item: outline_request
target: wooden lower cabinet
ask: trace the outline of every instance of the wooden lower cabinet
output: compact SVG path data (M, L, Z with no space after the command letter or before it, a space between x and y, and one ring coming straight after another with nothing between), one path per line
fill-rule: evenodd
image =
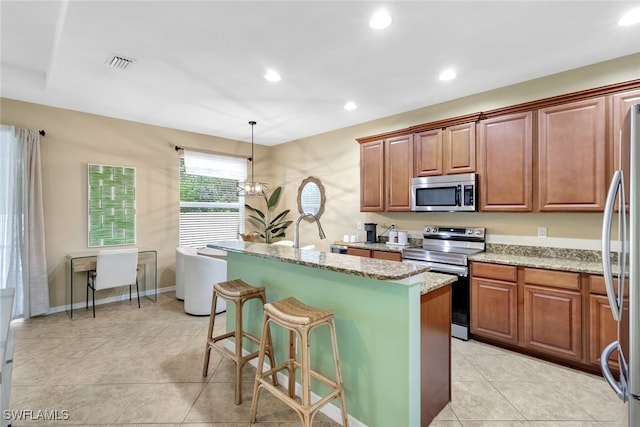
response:
M395 261L402 261L402 254L398 252L381 251L377 250L372 250L371 253L371 258L381 259Z
M420 334L421 364L420 374L421 378L421 426L427 427L431 422L451 400L451 284L421 295L420 310Z
M599 364L602 351L609 344L617 339L617 323L613 318L609 302L607 297L602 295L589 294L588 298L589 302L589 337L588 360L590 363ZM615 361L617 357L617 352L610 357Z
M475 337L493 344L562 363L594 373L600 372L600 353L607 345L617 339L617 325L612 316L602 276L581 273L477 262L472 262L470 283L471 301L471 331ZM617 352L608 361L613 370L617 370ZM626 310L622 316L629 316Z
M582 357L582 297L580 292L524 284L524 293L523 319L524 327L524 346L539 351L564 358L580 361Z
M609 301L607 296L603 276L591 275L589 278L589 286L588 303L589 309L588 324L589 328L588 333L588 362L594 364L600 365L600 356L605 347L612 342L618 339L617 334L618 324L613 318ZM617 371L617 363L618 353L614 350L609 361L610 366ZM628 329L628 303L622 313L623 319L621 326ZM628 330L622 330L623 337L628 337ZM618 281L614 278L614 287L618 289ZM628 293L623 296L628 299ZM628 346L627 342L622 345ZM624 289L628 291L628 286Z
M471 333L510 343L517 344L518 339L517 328L517 283L484 278L475 278L471 279Z
M350 255L359 256L369 258L381 259L395 261L402 261L402 255L400 252L396 252L376 250L366 249L362 248L348 247L347 250L347 254Z
M347 255L359 256L369 258L371 257L371 250L367 249L350 247L347 247Z

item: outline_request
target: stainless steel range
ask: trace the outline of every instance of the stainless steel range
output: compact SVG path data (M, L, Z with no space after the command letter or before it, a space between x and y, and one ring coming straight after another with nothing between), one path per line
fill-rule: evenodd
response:
M485 228L469 227L425 226L423 232L423 243L422 248L403 248L403 262L430 266L430 272L437 272L458 275L458 280L452 284L452 337L468 340L470 336L469 322L470 318L470 301L468 256L485 250Z

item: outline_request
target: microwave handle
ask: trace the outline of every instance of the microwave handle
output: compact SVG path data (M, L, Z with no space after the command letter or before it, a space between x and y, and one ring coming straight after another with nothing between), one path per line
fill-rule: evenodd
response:
M456 206L461 206L461 194L462 188L459 184L458 186L456 186L455 198L455 202Z

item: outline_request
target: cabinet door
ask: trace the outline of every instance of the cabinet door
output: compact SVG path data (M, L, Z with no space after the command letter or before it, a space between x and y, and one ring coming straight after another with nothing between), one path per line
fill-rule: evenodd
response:
M617 334L618 323L613 318L607 296L603 276L591 275L589 278L589 293L588 297L589 311L588 320L589 324L588 345L588 362L599 365L601 353L605 346L618 339ZM623 339L629 336L628 331L629 320L628 304L625 304L622 316L622 321L620 325L623 329L621 335ZM618 353L614 352L611 356L609 364L616 369ZM618 280L614 278L614 287L618 289ZM625 348L628 348L628 341L622 343ZM628 293L625 293L624 298L628 298ZM629 287L625 286L625 291L628 291Z
M476 171L476 138L475 134L476 130L475 123L468 123L445 128L443 135L443 170L444 174L470 173Z
M388 260L395 261L402 261L402 254L398 252L372 250L371 252L371 256L372 258Z
M606 168L605 101L604 97L600 97L546 108L539 110L538 122L539 174L539 187L538 202L540 211L603 211L606 192Z
M636 90L618 94L612 95L612 124L611 129L612 133L611 137L613 150L612 151L612 169L608 176L611 176L614 170L622 168L624 172L625 184L625 194L629 195L629 178L630 174L629 167L630 163L628 160L630 157L630 141L631 137L630 130L630 117L629 112L632 105L640 103L640 90ZM627 161L621 161L621 159L627 159Z
M414 176L417 177L439 175L443 175L442 160L442 129L435 129L415 134L414 137Z
M480 186L480 211L518 211L531 212L533 208L532 183L533 179L532 170L533 144L532 123L532 112L520 113L484 120L479 123L478 167Z
M407 212L411 210L410 188L410 182L412 177L413 165L413 154L412 135L406 135L385 140L385 171L386 193L386 211L405 211Z
M510 343L517 344L518 340L517 331L517 284L513 282L507 282L490 279L471 277L471 330L473 334Z
M364 212L384 211L384 145L383 141L375 141L364 143L360 145L360 210Z
M580 292L529 285L524 285L524 310L523 314L524 332L524 343L525 347L567 359L580 361L582 357L582 317L581 296Z
M606 346L617 339L617 323L613 318L607 296L590 294L588 297L589 305L589 348L588 362L599 365L601 353ZM617 360L617 352L612 353L612 360Z

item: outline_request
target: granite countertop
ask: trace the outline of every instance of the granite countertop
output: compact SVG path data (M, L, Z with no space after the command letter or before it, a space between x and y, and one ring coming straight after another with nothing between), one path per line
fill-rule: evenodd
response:
M383 251L390 252L396 252L401 253L403 248L407 248L411 246L409 245L404 246L398 245L389 245L385 243L375 243L355 242L351 242L335 241L334 245L364 249Z
M206 246L213 248L240 253L326 270L355 275L373 279L388 281L397 281L401 283L408 283L404 279L419 276L421 295L458 280L456 276L428 272L429 267L392 261L308 250L294 249L287 246L241 241L212 242Z
M603 274L602 262L598 251L556 248L534 247L511 245L491 245L487 244L487 251L469 256L469 260L474 261L510 265L591 274ZM612 263L613 272L617 272L617 265Z

